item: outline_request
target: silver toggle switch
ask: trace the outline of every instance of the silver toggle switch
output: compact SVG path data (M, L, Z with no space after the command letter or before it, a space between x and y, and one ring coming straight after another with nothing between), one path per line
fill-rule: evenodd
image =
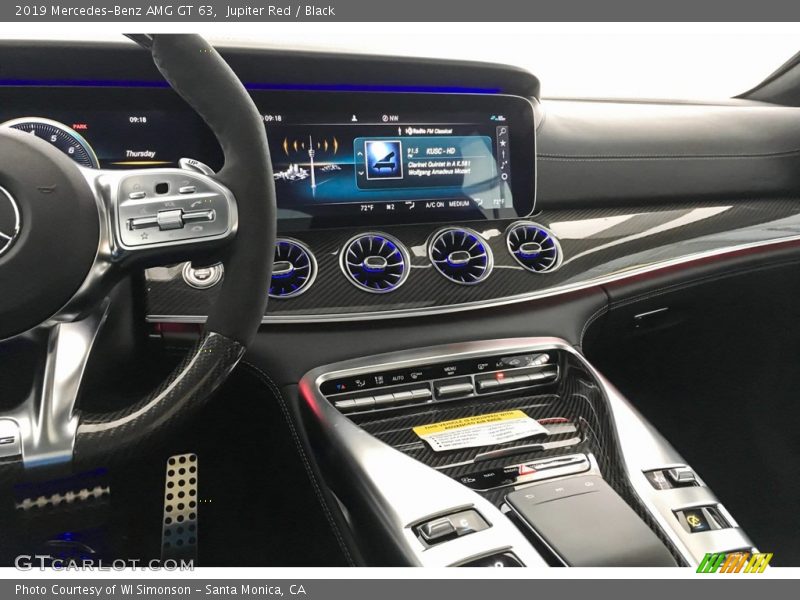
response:
M696 482L696 478L695 474L691 468L687 466L682 466L680 467L675 467L667 470L668 477L677 485L691 485Z
M172 209L168 210L157 211L157 223L160 230L169 230L180 229L184 227L183 212L181 209Z
M182 219L185 224L201 222L210 222L215 220L216 216L215 210L212 209L208 210L199 210L183 212Z
M156 215L151 215L153 216L140 217L129 219L128 226L130 230L136 230L149 228L153 228L158 226L158 219Z
M205 210L187 211L185 212L181 209L159 210L156 215L151 215L129 219L128 226L130 230L136 230L152 228L157 228L162 231L181 229L187 224L193 223L210 222L214 221L216 217L216 213L213 209Z

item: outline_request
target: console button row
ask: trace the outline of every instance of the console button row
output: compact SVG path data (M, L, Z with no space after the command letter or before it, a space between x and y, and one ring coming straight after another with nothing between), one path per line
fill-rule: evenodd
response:
M431 399L431 391L428 387L414 389L363 397L338 400L334 401L334 406L342 412L346 412L393 405L411 401L425 401Z
M410 390L405 390L352 398L332 399L339 410L346 411L383 407L411 401L427 401L432 399L431 389L426 386ZM523 372L508 376L503 372L489 374L475 378L478 393L485 393L537 384L557 377L558 371L554 369L540 370L536 367L534 372ZM433 381L436 400L446 400L473 396L476 390L470 377L463 377ZM356 388L365 388L364 379L354 378ZM349 387L342 383L338 389L345 390Z
M501 372L494 374L480 375L475 378L479 392L490 392L512 387L523 385L527 385L556 377L557 371L548 369L534 372L515 374L508 376Z
M378 370L360 375L334 378L321 383L320 390L325 395L364 391L389 386L420 383L426 381L468 378L470 375L483 376L499 370L514 369L515 374L522 369L534 370L534 368L541 369L549 365L555 366L555 358L553 352L535 352L518 355L487 357L413 367L404 369Z

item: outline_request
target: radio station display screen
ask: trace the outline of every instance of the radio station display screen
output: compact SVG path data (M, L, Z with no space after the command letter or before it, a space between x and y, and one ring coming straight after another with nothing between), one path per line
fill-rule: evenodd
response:
M525 132L529 120L516 118L498 102L495 110L446 111L432 107L424 111L405 106L396 95L382 94L383 110L355 105L351 110L305 113L294 111L263 114L269 139L280 219L296 221L303 219L333 224L422 222L457 218L470 219L503 218L525 216L532 208L534 191L529 189L534 167L532 156L532 133L527 144L514 136L515 128ZM515 185L518 175L522 184Z

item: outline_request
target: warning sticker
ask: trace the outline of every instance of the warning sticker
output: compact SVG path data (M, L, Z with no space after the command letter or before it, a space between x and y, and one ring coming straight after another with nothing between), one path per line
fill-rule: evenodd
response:
M548 430L521 410L507 411L441 422L412 428L414 433L429 444L436 452L494 445L538 435L547 434Z

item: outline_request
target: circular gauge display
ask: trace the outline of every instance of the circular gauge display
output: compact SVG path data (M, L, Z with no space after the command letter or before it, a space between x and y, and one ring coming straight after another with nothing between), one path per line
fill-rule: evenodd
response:
M66 125L52 120L36 117L25 117L3 123L3 126L14 128L43 139L57 148L80 165L89 168L99 168L99 163L94 151L85 139L77 132Z

